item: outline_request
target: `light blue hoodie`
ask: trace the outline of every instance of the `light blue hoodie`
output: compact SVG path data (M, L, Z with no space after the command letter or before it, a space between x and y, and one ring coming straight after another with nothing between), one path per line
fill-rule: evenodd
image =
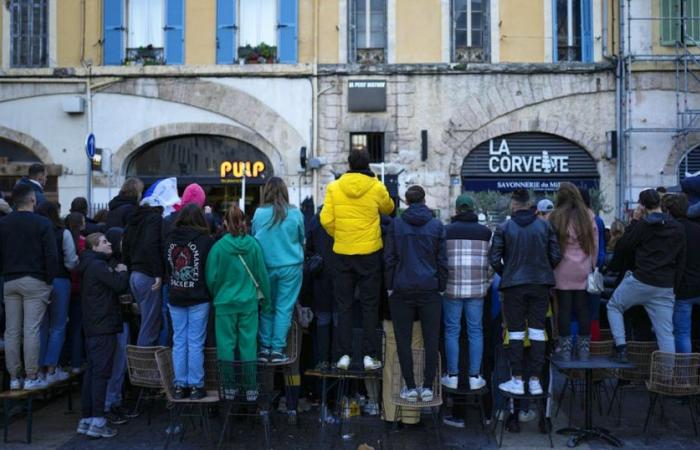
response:
M287 217L281 222L273 225L273 210L271 206L266 205L258 208L255 213L252 222L252 232L254 236L260 243L267 268L273 268L294 265L303 263L304 257L303 245L305 236L303 215L299 209L292 207L287 207Z

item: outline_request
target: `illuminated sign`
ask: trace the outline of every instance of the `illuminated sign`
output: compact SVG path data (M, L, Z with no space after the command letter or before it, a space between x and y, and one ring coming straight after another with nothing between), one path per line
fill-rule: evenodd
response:
M266 168L265 163L261 161L223 161L220 166L220 176L222 180L234 178L235 179L239 179L245 176L247 178L256 178L264 172Z
M540 155L511 155L506 139L502 139L498 149L494 149L494 140L489 140L489 170L493 173L563 173L569 172L568 162L569 158L567 155L550 155L548 151L542 150Z

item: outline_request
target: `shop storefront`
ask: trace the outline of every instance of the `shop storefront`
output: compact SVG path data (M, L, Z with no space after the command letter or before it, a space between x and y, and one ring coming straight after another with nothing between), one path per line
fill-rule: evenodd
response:
M139 149L129 161L126 172L126 176L136 176L142 179L147 186L161 178L176 177L180 194L189 183L198 183L203 187L207 195L207 203L222 213L233 201L238 202L245 192L246 213L251 216L257 206L261 203L262 188L267 179L273 176L274 170L269 158L256 147L246 142L228 137L207 135L188 135L152 142Z
M5 196L9 196L12 190L19 179L27 175L30 166L35 163L43 163L31 150L15 142L3 139L0 139L0 192ZM46 171L46 184L44 187L44 191L47 198L52 201L58 201L58 177L61 175L62 169L61 165L44 164Z
M539 192L551 192L557 190L561 182L568 181L578 186L591 189L599 187L599 176L595 161L585 149L570 141L555 135L540 133L514 133L501 136L479 144L465 157L461 171L463 190L476 192L483 191L509 192L522 188Z

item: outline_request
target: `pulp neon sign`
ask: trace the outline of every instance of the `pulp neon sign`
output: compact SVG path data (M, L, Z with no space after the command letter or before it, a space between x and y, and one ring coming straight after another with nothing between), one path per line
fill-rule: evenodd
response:
M223 161L220 166L220 176L222 179L227 178L241 178L244 176L248 178L257 178L265 169L265 163L261 161Z

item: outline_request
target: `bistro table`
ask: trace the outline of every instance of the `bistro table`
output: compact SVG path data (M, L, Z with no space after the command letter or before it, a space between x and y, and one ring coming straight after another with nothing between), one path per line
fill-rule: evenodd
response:
M594 427L592 422L592 381L593 377L592 373L594 369L630 369L634 368L634 364L617 362L605 356L592 356L586 361L575 360L567 361L562 361L555 358L551 358L551 363L561 371L568 370L583 370L585 374L585 423L583 428L577 427L569 427L557 430L557 434L566 434L571 435L567 444L568 447L575 447L581 442L594 439L600 439L616 447L623 447L622 441L611 434L609 430L599 427Z

